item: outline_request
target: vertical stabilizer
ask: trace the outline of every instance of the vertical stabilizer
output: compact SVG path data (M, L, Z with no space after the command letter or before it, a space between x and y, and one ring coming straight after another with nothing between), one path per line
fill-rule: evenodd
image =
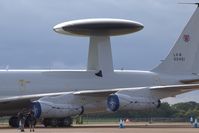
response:
M172 49L169 54L163 62L158 66L154 69L152 71L164 73L177 74L184 74L199 73L199 9L198 7L185 27L183 31Z

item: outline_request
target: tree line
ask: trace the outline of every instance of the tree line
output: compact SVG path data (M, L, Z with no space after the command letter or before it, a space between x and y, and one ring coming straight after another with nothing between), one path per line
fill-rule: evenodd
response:
M153 109L141 111L129 111L113 113L94 114L86 116L91 118L94 117L104 118L106 117L110 118L121 117L138 118L158 117L171 118L189 118L190 116L195 117L199 117L199 103L193 102L178 103L176 104L170 105L169 103L165 102L161 104L161 106L157 109Z

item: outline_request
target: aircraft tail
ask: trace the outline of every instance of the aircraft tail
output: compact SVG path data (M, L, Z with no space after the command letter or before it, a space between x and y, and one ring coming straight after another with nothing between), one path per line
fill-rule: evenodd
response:
M163 60L161 64L160 64L155 68L152 71L156 72L174 74L198 74L199 72L199 9L198 6L196 10L185 27L183 31L168 55L165 60Z

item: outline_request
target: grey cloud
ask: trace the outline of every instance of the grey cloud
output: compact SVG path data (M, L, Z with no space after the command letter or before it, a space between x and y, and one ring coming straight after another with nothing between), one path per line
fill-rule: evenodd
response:
M17 1L5 0L1 0L0 5L2 6L0 14L1 18L0 27L1 31L0 47L2 47L3 52L0 53L0 59L3 64L9 63L12 66L25 67L39 63L49 65L50 62L57 59L77 64L86 64L85 61L80 58L74 59L74 61L70 61L70 53L75 50L77 54L75 56L85 57L83 59L87 59L88 39L84 38L70 37L59 35L53 32L52 27L58 23L68 20L84 18L103 17L121 18L135 20L142 22L145 26L144 30L138 33L131 35L113 38L113 52L115 65L116 69L122 67L134 69L133 68L149 69L158 63L161 59L165 57L169 50L172 46L174 41L183 27L194 8L189 6L184 11L184 5L177 5L177 0L170 2L167 1L149 0L144 1L144 3L137 0L118 1L114 0L104 1L106 0L87 0L83 1L71 0L66 1L62 0L57 1L53 0L44 1L34 0L21 0ZM127 58L126 54L132 58L132 64L125 60ZM23 60L28 60L31 56L31 60L29 64L23 64ZM143 52L146 54L140 54L144 47L149 48ZM162 51L152 52L161 46ZM41 61L37 62L34 58L40 57ZM8 60L1 58L6 56ZM145 59L148 62L141 62ZM20 61L20 65L16 63ZM80 48L85 50L83 52Z

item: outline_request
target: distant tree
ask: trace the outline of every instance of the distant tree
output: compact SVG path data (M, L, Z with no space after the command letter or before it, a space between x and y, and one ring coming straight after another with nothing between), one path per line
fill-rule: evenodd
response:
M191 116L196 117L198 117L199 115L199 103L193 102L187 102L185 103L178 103L171 106L171 108L172 108L174 109L176 113L175 112L175 117L182 117L186 118L185 117L187 118Z
M190 116L194 117L198 117L199 119L199 103L193 102L179 103L172 105L166 102L165 102L161 104L161 106L157 109L148 110L140 111L125 111L113 113L109 113L95 114L89 115L86 117L91 118L108 118L106 117L113 118L119 118L121 117L126 118L124 117L133 118L141 118L158 117L171 117L186 118L186 119L190 117Z

